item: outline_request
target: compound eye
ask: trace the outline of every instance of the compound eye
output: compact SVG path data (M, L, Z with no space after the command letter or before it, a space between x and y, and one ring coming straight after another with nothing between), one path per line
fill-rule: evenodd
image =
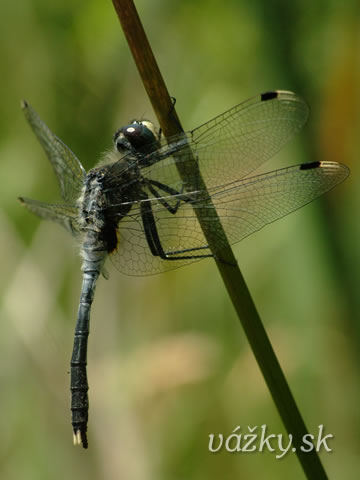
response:
M147 120L145 120L140 123L151 132L155 138L156 140L159 136L158 131L157 132L156 128L153 123Z

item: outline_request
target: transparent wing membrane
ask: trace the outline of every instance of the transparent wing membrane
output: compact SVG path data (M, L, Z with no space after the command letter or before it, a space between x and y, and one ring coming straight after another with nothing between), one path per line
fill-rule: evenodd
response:
M222 183L226 183L242 178L255 170L274 155L302 128L308 117L309 109L306 103L296 95L290 92L280 91L277 95L264 101L264 95L254 97L242 103L196 129L192 133L195 151L198 156L200 169L209 188Z
M77 208L73 206L60 204L50 204L26 198L20 197L19 200L32 213L45 220L49 220L57 223L63 226L67 230L74 235L79 234L78 215Z
M62 198L67 202L74 203L79 196L82 188L86 173L80 162L76 156L47 126L31 106L27 102L23 102L22 106L25 116L33 131L37 137L46 153L52 165L60 186Z

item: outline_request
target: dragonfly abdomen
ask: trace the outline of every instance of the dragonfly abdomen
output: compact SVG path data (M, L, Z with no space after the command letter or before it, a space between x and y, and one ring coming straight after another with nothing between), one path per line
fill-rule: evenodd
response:
M97 233L90 229L85 235L81 252L83 259L83 280L76 326L73 352L71 360L71 400L72 422L74 437L74 444L83 444L83 448L87 448L87 433L88 410L89 406L88 397L88 386L86 366L87 364L87 347L89 331L90 315L90 311L94 296L97 279L102 269L107 256L107 252Z

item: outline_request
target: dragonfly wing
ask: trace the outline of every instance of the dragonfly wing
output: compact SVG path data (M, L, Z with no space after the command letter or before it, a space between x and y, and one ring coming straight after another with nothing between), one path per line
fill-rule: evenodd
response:
M33 213L43 219L53 221L61 225L73 235L76 236L79 232L78 215L77 208L74 206L51 204L21 197L19 199L22 205L23 205Z
M290 167L245 179L218 190L212 196L213 206L205 205L202 201L182 202L176 214L172 214L155 198L151 198L147 201L156 220L157 230L163 249L168 252L191 249L195 253L202 255L210 254L209 249L205 248L207 243L195 213L195 209L202 208L202 219L220 250L223 246L221 237L213 223L213 208L215 207L230 244L234 244L271 223L300 208L330 190L348 176L349 171L346 166L333 162L313 162ZM146 241L139 206L135 204L129 215L119 222L118 231L119 244L116 251L110 257L119 270L130 275L146 275L172 269L195 261L197 259L171 260L163 260L152 255ZM166 202L176 202L180 196L167 196Z
M275 91L256 96L236 106L192 131L194 150L199 159L199 166L208 187L226 183L243 178L255 170L279 151L302 127L308 118L309 110L308 106L303 99L291 92L283 91Z
M148 155L141 174L147 178L153 178L176 188L181 180L177 171L177 165L189 162L190 155L187 146L189 146L198 163L201 174L208 188L233 182L243 178L255 170L279 151L302 127L306 121L309 113L309 109L305 101L292 92L282 91L275 91L258 95L243 102L192 131L162 140L158 150ZM194 179L190 178L188 183L192 184Z
M81 191L86 173L80 162L76 156L47 126L40 118L38 114L27 102L23 102L22 106L25 116L33 131L37 137L46 153L52 165L60 186L62 198L67 202L74 203L79 196Z

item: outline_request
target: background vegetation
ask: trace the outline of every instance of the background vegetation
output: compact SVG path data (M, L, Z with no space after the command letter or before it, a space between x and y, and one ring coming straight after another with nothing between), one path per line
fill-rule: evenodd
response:
M112 133L132 117L154 117L110 2L24 0L2 4L0 22L1 105L0 126L0 207L1 239L0 311L1 321L0 354L1 409L0 422L0 477L5 479L92 478L144 480L191 480L229 478L303 479L303 473L293 453L278 461L273 454L208 453L208 434L229 434L235 428L267 424L271 433L285 433L212 261L207 260L170 273L146 278L125 277L110 267L111 279L99 281L92 317L89 357L90 405L89 450L75 449L71 443L68 372L81 278L78 248L64 230L53 224L42 223L22 209L15 199L19 195L55 202L59 199L57 184L47 160L19 110L20 98L27 98L48 124L77 154L87 169L93 166L102 152L111 146ZM263 171L306 161L333 160L348 164L353 172L348 180L325 197L245 240L234 250L310 432L316 432L320 423L334 436L332 453L321 456L330 478L356 479L360 468L359 363L360 326L359 321L359 163L360 99L359 2L286 0L241 2L138 0L137 7L184 127L190 129L252 95L272 89L294 90L309 102L313 114L301 135L266 166Z

